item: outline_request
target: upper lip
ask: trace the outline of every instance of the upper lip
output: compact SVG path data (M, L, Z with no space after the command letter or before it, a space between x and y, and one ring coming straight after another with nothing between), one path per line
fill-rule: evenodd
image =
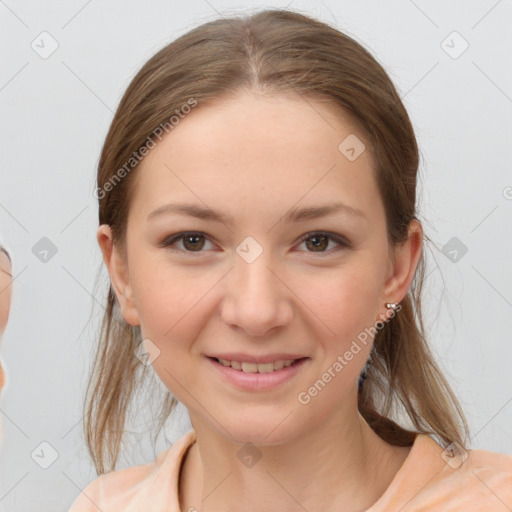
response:
M207 357L221 359L231 361L256 363L261 364L284 360L284 361L289 360L302 359L300 358L308 357L300 354L291 354L279 353L260 355L259 356L240 353L218 353L207 355Z

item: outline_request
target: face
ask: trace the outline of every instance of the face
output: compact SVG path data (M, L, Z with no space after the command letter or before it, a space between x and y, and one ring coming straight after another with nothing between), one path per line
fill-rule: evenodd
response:
M357 379L371 351L371 339L352 350L352 359L342 358L360 334L386 312L385 302L401 301L412 277L405 266L393 267L386 229L384 207L373 175L371 154L366 149L352 162L337 147L351 133L364 142L364 137L347 116L318 101L291 96L263 97L246 93L195 109L145 157L138 169L127 225L126 250L109 252L109 227L101 226L98 235L125 321L141 327L142 335L159 354L152 366L166 387L188 408L192 420L237 440L265 444L279 443L312 427L357 399ZM331 378L315 395L307 392L330 369ZM323 208L341 205L322 215L309 209ZM238 371L237 363L259 361L267 362L261 366L246 364ZM188 205L188 211L173 209L172 205ZM296 361L280 370L282 360ZM190 215L206 208L209 215Z
M11 263L4 251L0 250L0 338L6 327L10 309L12 288ZM3 369L0 363L0 391L3 389L5 381L5 377Z

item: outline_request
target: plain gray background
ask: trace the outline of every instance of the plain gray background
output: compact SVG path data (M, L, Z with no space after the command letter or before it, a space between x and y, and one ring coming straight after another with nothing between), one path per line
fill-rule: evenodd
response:
M2 71L0 80L1 146L0 227L14 260L14 290L10 322L2 340L2 355L8 382L0 402L4 435L0 463L0 506L3 511L66 511L83 487L96 476L86 452L81 421L86 380L106 282L95 288L95 279L102 260L96 243L97 205L93 195L95 172L102 143L121 95L140 66L165 44L197 25L223 15L265 7L284 7L290 3L231 2L227 0L131 1L78 0L55 2L0 0ZM427 325L435 354L464 406L472 430L471 447L512 454L512 377L510 372L512 317L512 71L511 0L453 1L294 1L289 6L333 24L368 48L393 78L414 124L422 156L420 172L420 207L425 233L435 241L434 253L427 251L430 272L425 282ZM126 442L136 450L119 467L150 461L190 428L185 410L180 407L153 451L144 432L151 426L150 412L142 411L131 423ZM46 262L41 260L41 247L50 247ZM59 47L48 56L53 44Z

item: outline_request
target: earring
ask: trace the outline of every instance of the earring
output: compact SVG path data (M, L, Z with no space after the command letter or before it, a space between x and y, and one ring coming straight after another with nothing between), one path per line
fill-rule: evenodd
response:
M385 304L387 309L391 309L395 310L397 307L399 303L399 302L395 303L387 303Z

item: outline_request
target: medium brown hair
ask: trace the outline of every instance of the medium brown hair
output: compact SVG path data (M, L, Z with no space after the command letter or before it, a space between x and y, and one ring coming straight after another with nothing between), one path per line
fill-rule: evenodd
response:
M412 125L401 99L384 69L363 46L331 26L293 11L266 10L252 14L220 19L199 26L167 45L146 62L130 83L114 116L101 153L97 177L99 196L99 223L111 226L114 243L123 248L136 167L113 184L112 177L150 139L156 139L153 132L193 97L199 105L242 90L257 91L274 94L295 92L304 98L329 102L344 111L360 127L362 136L373 157L375 175L385 208L388 237L394 246L407 240L409 223L416 218L416 189L419 153ZM416 433L432 434L447 445L455 441L465 447L468 427L462 410L446 379L435 362L426 340L422 318L421 293L426 264L422 255L409 291L401 302L402 310L375 335L371 362L358 399L359 412L381 438L393 445L411 446ZM141 340L139 327L133 328L120 318L117 301L111 285L86 399L84 421L87 444L98 474L115 469L123 436L128 406L149 370L133 354ZM159 432L177 402L168 390L162 398ZM412 425L405 429L405 419Z

